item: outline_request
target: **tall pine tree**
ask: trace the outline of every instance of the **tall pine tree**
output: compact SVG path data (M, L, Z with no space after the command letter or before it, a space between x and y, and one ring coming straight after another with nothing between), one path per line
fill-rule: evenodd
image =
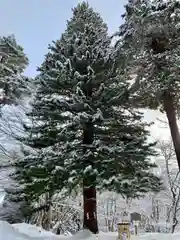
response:
M147 144L148 131L144 129L147 125L142 122L142 115L130 106L126 95L127 87L113 58L110 38L107 32L107 27L98 13L94 12L84 1L73 9L73 16L67 24L67 28L61 39L54 42L49 46L50 50L46 56L45 60L39 69L39 74L37 78L37 93L29 116L32 120L32 125L25 128L30 137L24 139L24 143L33 149L28 151L24 159L17 162L15 178L25 185L24 193L29 199L36 198L42 194L48 192L52 195L55 191L66 190L70 191L79 185L83 187L84 211L84 226L94 233L98 232L96 201L96 191L105 189L117 192L127 197L137 197L151 190L157 191L161 184L159 178L153 175L151 169L156 166L149 159L156 153L153 149L154 144Z
M0 103L1 105L8 104L12 104L17 103L17 101L23 96L27 96L25 95L30 94L28 86L31 80L24 76L23 77L23 73L29 62L27 57L24 52L22 47L17 44L14 34L9 36L5 37L0 37L0 91Z
M121 37L119 43L116 47L117 59L121 61L123 56L126 59L127 67L130 72L132 71L137 74L136 81L133 83L131 91L134 95L133 101L134 105L162 111L166 114L176 154L178 166L180 170L180 133L178 128L177 119L179 112L179 94L180 90L179 77L180 69L179 65L180 47L180 4L179 0L137 0L139 1L129 0L126 6L126 11L124 15L125 23L120 27L119 36Z

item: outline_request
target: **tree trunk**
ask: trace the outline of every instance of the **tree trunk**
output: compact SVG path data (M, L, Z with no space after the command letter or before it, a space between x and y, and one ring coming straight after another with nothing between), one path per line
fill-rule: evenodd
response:
M47 207L44 210L44 214L42 222L42 225L44 229L49 231L51 229L52 221L52 204L51 199L51 195L49 192L45 194L45 203Z
M90 176L87 176L89 177L83 179L83 191L84 211L84 222L83 224L84 228L88 229L93 233L95 234L98 233L97 213L96 198L96 189L94 185L94 177ZM85 124L83 134L84 154L89 149L88 145L90 145L93 143L94 137L94 127L92 122L90 120L89 122ZM90 165L92 168L93 169L94 164L94 160L92 159L87 159L87 165Z
M170 130L173 143L176 155L178 166L180 171L180 134L177 122L176 113L176 111L174 107L173 100L173 99L169 92L166 92L164 95L163 99L164 105L164 110L165 110L169 125Z
M172 235L175 231L175 229L178 223L176 216L174 217L173 218L173 223L171 231Z
M97 214L96 196L96 188L94 187L85 187L84 185L83 191L84 209L84 219L83 226L85 229L89 229L92 233L97 234L98 232Z

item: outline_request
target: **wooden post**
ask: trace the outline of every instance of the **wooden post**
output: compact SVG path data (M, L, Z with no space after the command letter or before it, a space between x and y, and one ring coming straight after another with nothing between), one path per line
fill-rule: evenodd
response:
M133 221L135 233L134 231L135 236L136 235L138 235L138 231L139 221Z
M135 225L135 235L137 235L137 225Z

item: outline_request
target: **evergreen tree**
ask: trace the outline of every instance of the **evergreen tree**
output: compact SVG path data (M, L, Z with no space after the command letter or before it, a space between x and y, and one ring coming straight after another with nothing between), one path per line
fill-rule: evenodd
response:
M6 116L6 108L2 108L7 104L14 104L18 105L20 103L19 100L21 100L28 95L31 94L29 84L33 85L32 84L31 80L23 75L24 70L28 65L28 59L24 52L23 48L17 44L14 34L6 37L0 37L0 110L2 110L1 114L2 114L4 118L4 112ZM18 196L19 192L19 186L14 183L4 187L7 193L5 198L5 202L0 211L1 219L6 220L12 223L18 222L23 220L23 215L21 209L24 209L24 206L22 202L19 202ZM5 135L6 130L12 132L11 136L13 139L15 132L14 134L15 129L17 131L17 116L16 118L12 109L12 113L11 117L7 118L6 121L11 121L10 118L15 119L16 123L14 121L10 123L5 126L3 125L3 131ZM12 172L12 167L9 162L6 167L6 172ZM0 168L3 168L3 162L0 163ZM6 143L7 145L10 139L6 139ZM6 129L7 126L13 129ZM3 120L1 120L2 124L3 124ZM12 159L15 157L13 155Z
M180 170L180 135L177 123L177 117L179 113L180 86L179 81L180 70L179 65L180 47L180 2L177 0L155 0L151 1L147 0L138 0L136 1L130 0L126 6L126 11L124 15L125 23L120 28L119 34L120 40L116 45L117 58L120 62L123 56L126 60L127 66L127 70L131 72L133 71L137 76L135 82L132 84L131 93L135 93L132 101L136 106L145 107L152 109L159 110L165 113L167 117L176 154L178 165Z
M29 82L28 78L22 75L24 71L28 64L28 60L26 56L23 51L23 48L19 45L18 45L14 36L15 35L9 35L11 36L4 37L0 37L0 91L1 89L0 96L0 101L1 105L8 104L16 103L21 97L28 93L29 93L29 88L28 90L27 85Z
M32 126L26 126L26 130L29 135L22 141L30 148L22 161L17 161L15 177L21 184L25 184L24 193L28 199L37 198L42 194L48 192L52 195L55 191L66 190L70 191L79 185L83 187L84 209L84 226L94 233L98 232L96 205L96 189L101 190L105 189L117 192L127 197L138 197L151 190L158 191L161 183L158 177L154 176L150 169L156 165L151 163L150 157L155 155L154 144L147 143L148 133L145 129L147 125L142 122L142 114L130 106L126 95L127 87L113 58L113 50L110 46L111 40L107 32L107 27L100 16L89 7L87 3L83 2L73 9L73 16L67 24L67 29L62 35L61 39L54 42L49 46L50 50L46 56L45 60L39 69L39 74L37 78L37 90L31 113L27 116L32 117Z

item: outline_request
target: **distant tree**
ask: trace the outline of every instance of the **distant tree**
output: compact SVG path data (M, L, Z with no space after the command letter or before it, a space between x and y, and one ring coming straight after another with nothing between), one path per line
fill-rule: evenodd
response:
M87 3L83 2L73 9L73 17L67 22L67 27L60 40L55 41L49 48L50 50L46 56L45 60L39 69L39 74L37 78L37 90L31 112L27 115L32 119L32 123L25 127L27 135L22 141L27 146L24 159L17 161L15 179L25 186L23 194L28 200L36 199L42 194L48 192L51 196L57 191L66 190L70 192L79 185L83 188L84 214L84 226L94 233L98 232L96 201L96 191L105 189L117 192L128 198L134 198L142 195L149 191L158 191L161 185L160 179L153 174L151 169L157 165L151 163L150 157L156 155L154 148L155 143L148 143L147 139L150 133L146 130L147 124L142 122L142 114L137 110L131 107L126 96L127 86L113 57L113 50L111 46L111 40L107 32L107 27L100 16L89 7Z
M30 83L30 79L29 79L23 75L23 73L29 62L27 56L24 54L23 49L20 45L17 44L14 34L9 36L5 37L0 37L0 101L1 105L8 104L16 103L21 97L26 95L29 94L29 90L28 85Z
M136 76L132 82L131 93L135 93L132 99L133 104L140 107L147 107L151 109L156 109L166 113L173 142L179 168L180 170L180 135L177 123L177 118L179 110L180 88L179 81L180 73L179 60L180 50L179 46L180 42L180 4L179 0L155 0L151 1L147 0L129 0L126 6L126 11L123 17L125 21L120 27L118 34L121 38L116 45L116 56L120 63L122 62L122 58L125 58L126 66L126 70L130 73L136 74Z
M14 158L16 158L14 152L12 153L13 146L17 152L19 148L15 137L24 134L23 123L22 105L22 101L25 97L29 97L32 89L33 83L31 79L23 75L25 69L28 65L28 59L24 53L23 48L17 44L14 34L6 37L0 37L0 110L1 114L0 119L0 151L2 155L0 162L0 183L1 183L6 192L6 195L2 206L0 212L0 218L8 221L12 223L18 222L24 220L23 213L24 206L24 202L17 202L14 197L14 194L18 195L19 193L18 189L19 185L12 182L9 176L13 171ZM5 175L4 180L1 177Z
M175 229L179 222L178 215L179 217L180 205L180 175L179 170L175 164L174 165L174 160L175 154L172 142L170 141L161 141L159 142L159 146L161 153L161 157L162 155L165 165L164 163L164 168L162 168L162 175L164 180L164 184L166 187L165 191L163 191L162 195L166 198L169 206L168 208L167 217L167 222L171 222L172 224L171 228L171 232L174 233Z
M13 165L18 156L15 152L8 151L7 150L6 154L1 154L0 176L0 186L4 191L4 198L1 204L0 205L0 220L8 221L10 223L15 223L24 222L26 216L25 212L30 205L26 207L26 203L23 201L18 197L22 191L18 183L13 180L10 176L14 173Z

